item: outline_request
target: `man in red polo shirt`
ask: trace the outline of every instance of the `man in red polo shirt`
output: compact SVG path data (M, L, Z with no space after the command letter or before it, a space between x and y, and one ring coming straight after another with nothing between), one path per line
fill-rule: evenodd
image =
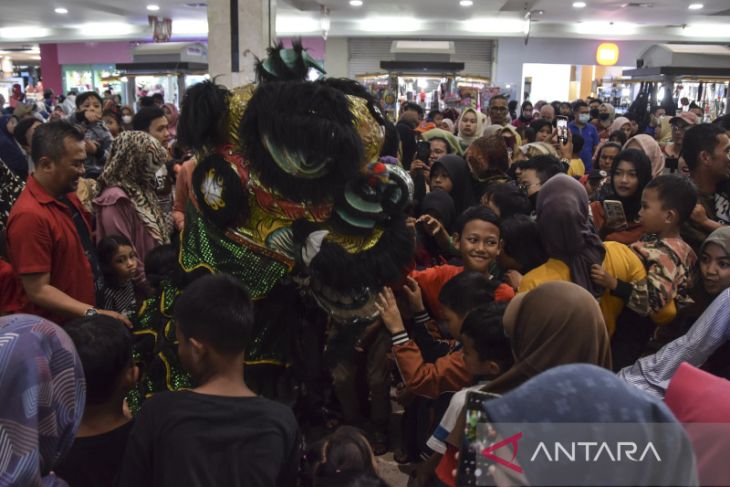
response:
M96 295L103 282L91 233L90 218L74 193L85 170L86 153L83 133L68 121L53 121L36 128L32 142L32 157L36 164L35 172L28 178L27 183L10 212L7 233L8 249L11 263L20 277L29 302L25 312L39 315L60 324L77 317L99 313L109 315L129 325L129 319L113 311L95 309Z

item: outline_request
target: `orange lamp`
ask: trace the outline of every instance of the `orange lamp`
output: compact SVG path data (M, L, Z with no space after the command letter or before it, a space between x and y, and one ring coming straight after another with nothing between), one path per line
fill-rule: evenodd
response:
M596 59L599 65L606 66L611 66L615 65L618 61L619 55L619 49L617 45L613 43L601 43L598 47L596 53Z

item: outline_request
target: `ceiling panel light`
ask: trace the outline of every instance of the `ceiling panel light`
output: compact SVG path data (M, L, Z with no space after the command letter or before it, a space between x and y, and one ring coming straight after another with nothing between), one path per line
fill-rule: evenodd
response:
M363 5L363 1L361 0L350 0L349 4L354 7L359 7Z
M288 34L309 33L318 32L321 30L320 19L303 16L291 16L277 15L276 20L276 33Z
M703 4L699 3L693 3L688 6L688 8L691 10L698 10L703 8L704 6Z
M49 29L35 26L22 26L20 27L16 27L0 28L0 38L9 39L20 39L44 37L48 36L50 32Z
M598 22L590 21L576 24L575 28L577 33L585 35L593 35L609 37L614 36L625 36L637 34L637 25L632 23L610 22Z
M460 0L459 4L463 7L471 7L473 4L473 0Z
M524 22L522 19L502 18L478 18L463 22L463 29L469 32L490 34L489 33L497 34L522 33L524 28Z
M54 9L54 12L58 14L68 14L68 10L67 9L62 7L59 7Z
M207 20L177 19L172 24L172 35L176 36L193 35L208 35L208 24Z
M159 11L160 9L160 7L159 6L154 4L149 4L151 5L147 5L146 9L149 11Z
M572 6L575 8L582 8L586 7L586 3L582 1L575 1L577 2L573 2Z
M86 23L75 26L81 35L87 37L107 37L130 34L134 32L134 26L126 23L116 22L107 23L103 22L98 23Z
M397 16L393 17L371 17L360 21L358 25L361 30L369 32L413 32L421 29L422 25L422 21L412 17L404 17Z

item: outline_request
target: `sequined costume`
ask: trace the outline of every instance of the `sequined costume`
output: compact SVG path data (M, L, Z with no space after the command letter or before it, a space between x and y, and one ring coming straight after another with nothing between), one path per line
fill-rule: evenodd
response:
M304 300L310 298L343 326L373 321L377 314L372 301L384 285L399 280L411 260L414 242L403 212L414 191L408 174L398 166L378 162L384 136L384 119L367 90L352 80L338 79L303 80L309 67L321 70L298 45L292 49L270 48L268 59L258 64L259 83L230 90L206 81L189 89L183 101L178 131L179 139L196 150L198 163L192 178L193 196L187 206L179 253L180 278L165 281L162 294L144 302L133 333L138 337L137 356L147 367L140 394L190 387L191 379L181 370L176 354L175 331L170 316L175 299L185 285L202 273L225 272L238 278L247 286L255 302L256 330L246 354L246 382L263 395L276 396L276 373L291 364L290 349L304 311ZM257 383L256 368L274 371L274 377L267 373Z

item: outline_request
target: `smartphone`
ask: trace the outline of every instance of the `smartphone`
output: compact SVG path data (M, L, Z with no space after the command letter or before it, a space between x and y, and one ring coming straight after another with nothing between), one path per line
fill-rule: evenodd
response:
M627 221L622 203L620 201L612 200L604 200L603 205L606 219L605 224L606 228L621 230L627 228Z
M563 116L558 116L556 124L557 128L557 133L558 141L565 145L568 141L568 121L567 117Z
M417 144L416 160L417 159L427 164L429 163L430 155L431 152L430 147L430 141L419 141Z
M465 411L466 420L463 443L459 455L459 461L457 469L457 486L482 486L493 485L493 480L488 474L488 469L491 463L481 452L493 441L488 436L489 417L483 407L483 403L500 396L489 393L478 391L470 391L467 395Z

